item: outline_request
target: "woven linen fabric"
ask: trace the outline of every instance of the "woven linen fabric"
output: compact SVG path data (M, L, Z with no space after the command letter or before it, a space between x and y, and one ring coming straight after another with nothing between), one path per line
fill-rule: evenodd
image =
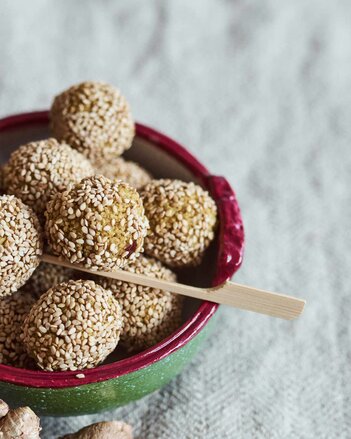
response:
M226 176L236 191L242 210L246 233L246 252L242 268L234 278L239 282L305 297L309 304L300 320L289 322L222 307L216 330L190 365L168 386L144 399L110 413L72 418L44 418L42 438L51 439L100 420L117 419L132 423L136 439L268 438L273 439L347 439L351 437L351 330L350 317L351 295L351 25L351 2L347 0L251 0L103 1L1 0L0 9L0 115L49 107L53 95L74 83L87 79L102 79L117 85L129 99L135 119L159 129L186 145L213 173Z

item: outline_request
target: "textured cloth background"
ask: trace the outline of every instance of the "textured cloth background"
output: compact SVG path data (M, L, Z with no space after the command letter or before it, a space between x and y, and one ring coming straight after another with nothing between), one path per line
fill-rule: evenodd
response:
M119 86L130 102L136 119L162 130L185 145L215 173L225 175L235 187L241 206L246 228L246 252L243 266L236 277L237 281L306 297L308 305L302 318L291 323L222 307L216 332L190 366L166 388L136 403L107 414L75 418L43 420L43 438L51 438L103 419L122 419L133 424L137 439L210 438L316 438L339 439L351 437L351 327L350 320L351 152L351 2L347 0L265 0L256 0L98 1L2 0L0 7L0 115L48 107L52 96L73 83L87 79L102 79Z

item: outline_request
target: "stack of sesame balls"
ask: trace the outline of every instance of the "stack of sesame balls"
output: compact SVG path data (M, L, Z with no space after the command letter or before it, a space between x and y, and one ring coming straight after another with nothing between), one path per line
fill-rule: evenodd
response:
M156 289L104 278L97 275L87 276L78 271L40 262L44 250L74 264L80 264L93 271L110 271L117 268L170 281L177 281L173 269L199 264L215 233L217 218L216 205L208 193L196 184L167 179L157 180L137 163L127 161L120 155L132 145L135 129L128 103L116 88L101 82L85 82L68 89L54 99L50 114L52 137L21 145L0 168L0 363L16 367L35 368L51 371L82 370L100 365L120 344L129 352L137 352L152 346L171 334L181 323L183 301L180 296Z

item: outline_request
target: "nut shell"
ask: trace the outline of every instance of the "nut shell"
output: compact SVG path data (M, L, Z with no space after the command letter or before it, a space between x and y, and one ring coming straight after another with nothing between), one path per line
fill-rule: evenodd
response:
M9 411L6 416L0 419L0 427L1 439L40 439L40 433L41 429L40 424L40 420L32 410L28 407L19 407Z
M0 399L0 419L5 416L6 416L6 415L9 411L9 406L4 401Z
M73 86L57 96L53 102L50 114L52 131L55 137L66 142L89 158L96 165L100 165L120 155L131 146L135 131L134 124L127 101L115 87L105 83L88 81Z
M159 290L130 283L100 277L100 282L103 287L111 290L115 297L122 306L124 323L123 329L121 335L121 343L126 347L128 351L139 351L147 348L157 343L168 336L181 325L181 313L183 300L181 296ZM176 275L160 263L154 259L141 256L134 262L123 268L127 271L169 281L176 281Z
M42 253L43 244L42 239L42 231L37 217L32 210L16 197L12 195L2 195L0 198L0 298L11 295L24 285L40 262L40 257Z
M27 367L30 363L30 359L27 354L21 338L22 334L22 326L26 316L35 302L34 296L21 290L8 297L0 300L0 363L22 368Z
M77 280L59 284L41 296L34 305L24 321L23 330L23 340L28 353L36 362L40 368L51 371L78 370L95 367L99 364L114 350L118 343L122 324L122 314L120 306L111 293L92 281Z
M70 190L57 194L48 205L46 216L46 231L51 249L55 254L63 257L73 263L80 263L93 270L101 269L108 271L121 267L136 258L143 249L144 238L147 232L148 223L140 197L136 190L124 182L114 182L102 176L95 176L83 180Z
M133 439L132 428L130 425L120 421L105 421L96 423L83 428L75 433L66 435L58 439L124 439Z
M73 149L67 144L58 143L56 139L51 138L45 140L29 143L20 147L12 153L9 160L4 168L4 186L7 193L15 195L32 208L39 215L40 219L44 219L44 213L48 201L53 195L66 189L72 184L78 182L83 178L94 174L93 168L89 161L81 154Z
M179 180L161 179L152 181L141 189L140 194L143 200L146 215L149 220L150 228L145 241L145 251L148 255L156 258L171 267L178 267L199 264L207 247L214 238L217 219L217 210L215 202L205 190L192 182L188 183Z

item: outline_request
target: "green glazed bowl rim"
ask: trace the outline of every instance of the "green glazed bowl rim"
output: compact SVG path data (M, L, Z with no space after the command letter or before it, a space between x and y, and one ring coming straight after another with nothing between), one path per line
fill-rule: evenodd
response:
M73 387L112 379L131 373L148 366L168 356L182 347L195 337L204 327L212 317L218 308L217 304L207 301L203 301L195 313L174 333L149 349L125 359L91 369L83 370L84 378L77 378L78 371L56 372L37 371L17 368L0 364L0 380L9 383L31 387L54 388L62 388ZM241 265L244 247L244 231L239 207L233 190L225 178L213 175L192 155L182 146L167 136L147 126L136 123L136 136L144 139L161 149L181 163L193 174L210 193L217 203L220 221L218 250L216 260L216 269L212 284L214 286L219 285L231 278ZM19 129L23 126L49 124L49 111L38 111L9 116L0 120L0 132L8 130Z

